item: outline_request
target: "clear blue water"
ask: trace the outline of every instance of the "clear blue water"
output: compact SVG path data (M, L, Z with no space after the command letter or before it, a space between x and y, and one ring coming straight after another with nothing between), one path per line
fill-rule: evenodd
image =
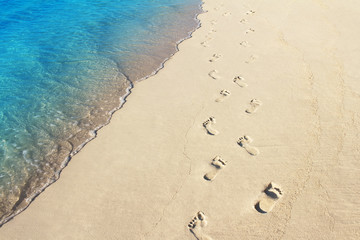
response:
M0 225L10 217L24 209L35 196L59 177L59 172L73 154L81 148L86 141L94 137L94 130L100 127L108 121L112 111L120 106L121 100L130 84L150 74L159 67L162 62L176 51L176 42L185 37L196 28L198 23L194 18L200 11L200 0L99 0L95 1L83 0L30 0L26 1L10 0L0 0L0 166Z

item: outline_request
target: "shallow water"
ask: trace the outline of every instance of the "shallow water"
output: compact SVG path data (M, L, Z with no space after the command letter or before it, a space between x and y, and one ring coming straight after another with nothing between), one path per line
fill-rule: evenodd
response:
M53 0L5 1L0 0L1 13L0 18L0 200L0 225L10 217L25 208L31 200L47 186L59 177L59 172L66 164L70 157L80 149L86 141L94 137L97 129L107 123L113 111L121 105L120 97L125 95L132 82L142 79L160 67L161 63L176 51L176 42L188 36L189 32L194 30L198 23L194 18L200 11L200 0L102 0L98 1L74 0L57 1Z

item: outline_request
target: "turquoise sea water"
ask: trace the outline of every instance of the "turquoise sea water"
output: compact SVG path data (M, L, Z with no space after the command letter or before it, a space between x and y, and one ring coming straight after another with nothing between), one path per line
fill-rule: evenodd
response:
M31 0L25 1L11 0L0 0L0 181L0 225L25 208L37 194L59 177L59 173L73 154L77 152L86 142L94 137L97 129L106 124L114 110L118 109L127 90L136 81L150 74L158 68L165 59L176 51L176 42L186 37L197 27L198 23L195 18L200 11L200 0L99 0L95 1L83 0Z

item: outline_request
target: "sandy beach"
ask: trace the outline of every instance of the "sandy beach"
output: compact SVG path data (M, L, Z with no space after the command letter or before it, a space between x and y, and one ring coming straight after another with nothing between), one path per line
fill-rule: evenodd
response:
M360 22L360 1L286 0L243 0L204 0L204 13L199 16L201 27L193 33L193 37L180 44L179 50L156 75L135 85L123 108L114 114L110 124L99 131L98 136L74 157L62 173L60 179L48 188L23 212L0 228L0 240L76 239L167 240L200 239L204 240L265 239L360 239L360 68L359 30Z

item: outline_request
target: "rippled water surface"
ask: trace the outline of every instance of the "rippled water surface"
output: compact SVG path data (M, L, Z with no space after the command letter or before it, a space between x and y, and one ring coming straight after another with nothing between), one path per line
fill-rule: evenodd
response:
M72 154L82 147L85 142L95 136L93 132L108 121L112 111L120 106L120 97L124 95L131 82L141 79L156 70L165 59L175 52L176 42L187 36L198 24L194 17L200 12L200 0L100 0L96 1L78 0L48 0L6 1L0 0L0 186L0 225L10 217L20 211L46 186L58 178L58 174Z

